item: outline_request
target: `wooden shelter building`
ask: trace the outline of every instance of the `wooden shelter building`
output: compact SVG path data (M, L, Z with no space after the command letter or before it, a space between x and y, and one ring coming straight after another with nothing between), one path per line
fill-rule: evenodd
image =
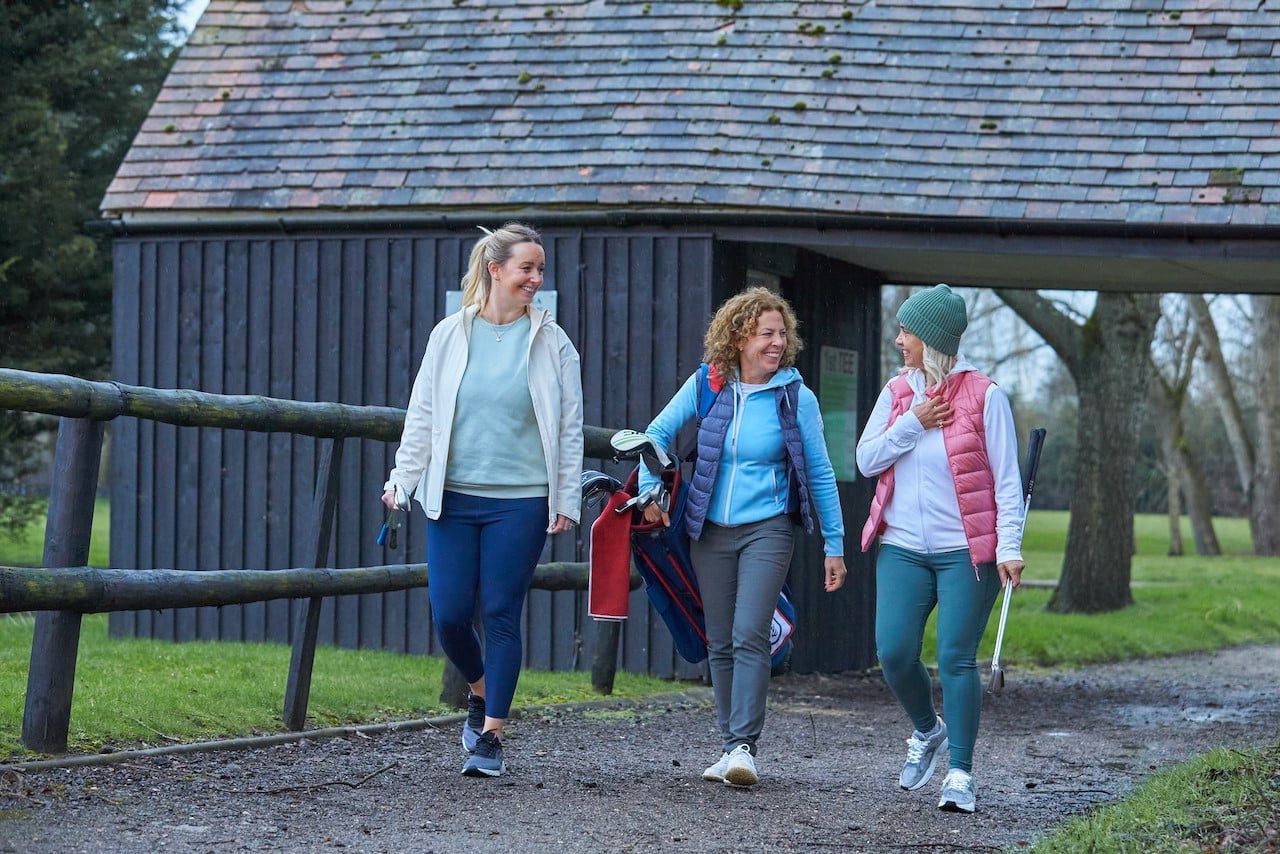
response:
M797 305L807 346L799 366L821 400L845 509L851 584L833 596L821 592L819 541L803 542L790 576L801 617L795 668L831 672L873 664L871 565L856 549L871 485L855 475L851 449L879 388L880 287L885 283L1133 290L1274 291L1280 229L1280 21L1270 0L849 0L845 2L561 0L213 0L190 38L100 207L115 237L114 378L130 384L403 407L430 328L443 316L479 226L520 218L544 232L555 312L581 352L588 424L641 429L698 363L705 322L720 300L751 282L777 287ZM303 561L317 442L287 435L187 430L122 418L111 434L112 566L196 568L287 567ZM336 600L321 639L346 646L434 652L425 590ZM346 450L334 565L373 565L403 559L376 546L380 488L395 448L367 441ZM112 616L112 632L167 638L288 639L289 602ZM595 634L581 593L534 591L527 610L527 665L544 668L586 667ZM637 592L622 642L625 668L662 675L693 675ZM547 559L583 559L585 528L548 546ZM422 532L415 522L404 556L422 560Z

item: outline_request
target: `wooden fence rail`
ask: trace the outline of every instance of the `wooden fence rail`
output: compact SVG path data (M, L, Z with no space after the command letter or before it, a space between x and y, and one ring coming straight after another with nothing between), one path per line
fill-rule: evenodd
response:
M90 567L65 567L52 572L45 568L0 566L0 613L54 610L94 613L128 610L214 606L308 597L390 592L427 586L427 564L396 564L354 568L298 568L267 570L118 569ZM535 589L554 591L587 589L588 563L556 562L538 565L531 586ZM632 571L632 590L642 584L639 574Z
M363 406L326 402L304 402L254 395L222 395L186 389L158 389L105 381L93 381L65 375L47 374L0 368L0 408L101 421L127 416L180 426L204 427L262 432L282 432L325 438L363 438L398 443L402 432L405 410L391 407ZM585 455L589 458L610 458L613 453L609 440L616 430L589 425L584 427Z
M41 568L0 567L0 613L33 610L37 613L22 730L23 743L32 750L57 754L66 751L82 614L103 611L219 605L287 598L309 599L294 625L292 654L284 701L283 722L294 731L304 726L322 602L325 596L383 592L427 585L426 565L410 564L342 569L326 569L344 438L399 441L405 411L397 408L302 402L250 395L220 395L184 389L159 389L0 368L0 408L61 416ZM180 426L300 434L333 440L320 446L310 538L314 558L307 567L277 570L179 570L99 569L86 566L105 422L123 415ZM604 622L592 667L592 685L604 693L611 691L616 670L619 624ZM535 572L534 587L553 590L587 589L586 565L579 563L541 564ZM590 425L584 428L587 458L611 458L610 429ZM458 677L446 667L446 695ZM638 588L641 579L633 570L630 588Z

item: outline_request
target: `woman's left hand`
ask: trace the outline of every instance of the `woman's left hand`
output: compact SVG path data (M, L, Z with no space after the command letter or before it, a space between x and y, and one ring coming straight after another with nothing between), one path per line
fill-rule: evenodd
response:
M558 514L554 522L548 530L550 534L557 534L571 530L577 524L568 517L562 514Z
M1012 560L999 563L997 568L1002 588L1010 579L1014 588L1020 586L1020 578L1025 565L1023 561L1019 560Z
M847 574L847 569L842 556L829 556L824 559L825 581L824 587L827 592L832 592L838 589L844 584Z

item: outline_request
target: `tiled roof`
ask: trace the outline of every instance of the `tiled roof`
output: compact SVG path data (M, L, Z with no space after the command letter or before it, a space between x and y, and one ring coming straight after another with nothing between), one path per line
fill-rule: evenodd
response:
M1280 224L1280 16L1276 0L893 0L800 3L777 0L634 2L628 0L212 0L102 202L104 217L325 211L442 212L478 209L756 211L1205 225Z

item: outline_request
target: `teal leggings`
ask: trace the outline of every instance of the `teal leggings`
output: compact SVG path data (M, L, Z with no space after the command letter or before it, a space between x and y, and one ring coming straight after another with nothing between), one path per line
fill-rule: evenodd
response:
M994 563L979 565L977 578L967 549L935 554L921 554L890 545L881 545L877 561L876 645L884 678L918 731L926 734L935 726L937 716L933 702L931 678L920 657L927 616L937 607L937 659L950 743L950 767L970 772L981 710L981 681L976 662L977 650L1001 585Z

